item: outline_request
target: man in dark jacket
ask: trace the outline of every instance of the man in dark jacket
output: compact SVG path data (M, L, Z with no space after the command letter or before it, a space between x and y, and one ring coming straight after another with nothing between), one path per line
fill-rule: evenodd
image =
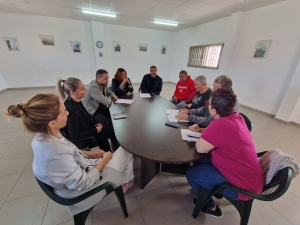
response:
M142 93L146 93L160 95L160 93L162 90L162 78L157 75L157 70L156 66L151 66L150 69L150 74L148 74L144 75L140 88L140 89Z

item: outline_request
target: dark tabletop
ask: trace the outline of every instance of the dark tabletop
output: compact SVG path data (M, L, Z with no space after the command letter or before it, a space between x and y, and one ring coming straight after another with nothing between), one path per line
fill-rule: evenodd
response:
M121 99L132 99L134 100L132 104L117 104L113 103L110 108L110 112L116 136L120 145L129 152L136 156L156 162L174 164L191 162L202 158L203 154L197 153L195 149L195 142L190 142L182 141L180 129L186 129L189 127L181 124L178 129L166 126L164 125L168 120L166 113L166 109L177 109L179 108L167 100L157 95L151 95L151 98L141 98L138 93L124 95L119 97ZM123 112L128 116L124 119L114 120L112 114Z

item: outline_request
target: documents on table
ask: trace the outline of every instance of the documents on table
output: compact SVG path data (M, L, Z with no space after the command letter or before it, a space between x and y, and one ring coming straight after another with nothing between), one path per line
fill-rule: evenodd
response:
M199 140L201 136L201 133L194 132L187 129L181 129L181 132L182 140L186 141L195 142Z
M140 93L140 97L143 98L151 98L151 95L148 93Z
M124 104L132 104L133 100L127 99L117 99L119 100L115 101L115 103Z
M167 109L166 110L166 114L168 115L173 114L177 115L179 112L179 110Z
M190 122L187 120L179 120L174 116L178 115L179 111L180 110L176 110L166 109L167 116L169 121L172 122L179 122L177 121L186 122Z

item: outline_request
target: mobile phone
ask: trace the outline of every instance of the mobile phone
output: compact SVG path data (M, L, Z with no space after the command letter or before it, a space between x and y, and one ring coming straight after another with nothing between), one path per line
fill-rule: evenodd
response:
M165 125L168 126L178 129L180 126L179 124L171 122L166 122Z

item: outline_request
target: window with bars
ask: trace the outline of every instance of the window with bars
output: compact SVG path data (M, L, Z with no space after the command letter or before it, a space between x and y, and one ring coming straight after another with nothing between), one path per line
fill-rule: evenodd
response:
M212 45L191 46L189 52L188 65L186 66L191 67L198 67L205 68L218 69L219 65L220 58L224 44L216 44Z

